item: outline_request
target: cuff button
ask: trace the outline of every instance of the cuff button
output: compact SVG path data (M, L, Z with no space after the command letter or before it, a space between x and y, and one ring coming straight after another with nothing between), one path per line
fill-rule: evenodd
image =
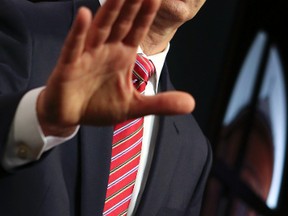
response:
M17 152L17 156L22 159L27 159L28 155L29 149L24 143L20 143L18 146Z

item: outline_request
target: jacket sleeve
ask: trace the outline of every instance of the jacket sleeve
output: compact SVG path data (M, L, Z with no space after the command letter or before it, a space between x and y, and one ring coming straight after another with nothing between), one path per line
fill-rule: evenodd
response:
M31 38L28 30L25 26L25 20L23 14L14 5L13 1L5 0L1 1L0 14L0 157L2 158L3 153L13 118L19 102L24 94L27 90L30 75L32 48Z

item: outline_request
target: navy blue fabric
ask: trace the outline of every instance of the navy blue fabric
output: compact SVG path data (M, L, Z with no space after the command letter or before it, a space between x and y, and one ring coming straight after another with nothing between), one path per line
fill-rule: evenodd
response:
M102 214L109 172L112 136L112 127L89 127L83 126L73 139L45 153L39 160L10 172L0 168L0 216L97 216ZM18 104L24 93L33 88L44 85L58 58L61 46L73 19L73 6L71 1L63 1L39 3L32 3L26 0L1 0L0 15L0 155L2 156L11 123ZM182 116L160 117L159 133L146 186L137 209L136 215L146 216L167 215L198 215L200 210L203 191L210 168L212 159L210 146L191 114ZM165 65L160 81L161 89L166 90L174 89L169 79L168 70ZM76 6L85 5L95 11L99 6L99 2L92 0L77 0Z

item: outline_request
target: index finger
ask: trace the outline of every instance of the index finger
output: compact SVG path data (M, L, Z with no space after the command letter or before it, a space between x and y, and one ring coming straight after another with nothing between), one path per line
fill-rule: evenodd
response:
M86 49L93 48L104 42L108 37L111 31L111 29L120 12L125 0L107 0L98 10L96 13L87 37L86 46L85 44Z

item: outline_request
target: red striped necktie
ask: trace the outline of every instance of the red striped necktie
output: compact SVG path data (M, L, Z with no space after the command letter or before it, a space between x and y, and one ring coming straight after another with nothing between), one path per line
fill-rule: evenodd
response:
M131 198L139 165L142 144L143 134L143 127L144 117L126 121L115 126L113 135L112 148L112 155L110 168L110 172L103 215L107 216L126 215ZM132 80L135 87L142 95L149 79L155 71L153 63L141 55L137 55L136 62L133 71Z

